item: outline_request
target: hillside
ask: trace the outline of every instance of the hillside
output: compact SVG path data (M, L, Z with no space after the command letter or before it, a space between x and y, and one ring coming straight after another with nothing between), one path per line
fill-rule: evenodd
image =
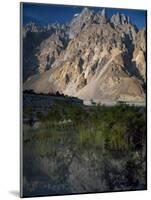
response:
M55 93L58 91L66 95L73 96L86 100L92 100L98 102L105 101L145 101L146 70L146 29L138 30L129 17L118 13L109 18L108 17L104 9L96 13L85 7L82 12L71 20L70 24L60 25L55 23L44 28L39 27L34 24L26 25L24 28L24 49L23 53L24 59L23 67L24 85L24 90L28 90L31 89L38 93L40 92L47 93Z

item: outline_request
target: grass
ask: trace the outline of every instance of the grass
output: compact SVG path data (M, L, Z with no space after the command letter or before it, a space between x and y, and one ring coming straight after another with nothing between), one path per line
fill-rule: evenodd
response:
M68 105L57 105L52 108L49 112L47 116L38 115L41 122L39 128L35 129L32 127L24 126L24 141L30 141L32 148L33 152L39 155L46 155L50 154L55 155L58 146L71 146L77 148L98 148L103 149L106 151L133 151L137 145L142 146L146 143L146 113L145 108L129 106L127 105L119 105L111 107L99 106L91 107L87 107ZM28 109L28 114L31 116L32 108ZM66 118L67 122L69 119L69 123L62 123Z

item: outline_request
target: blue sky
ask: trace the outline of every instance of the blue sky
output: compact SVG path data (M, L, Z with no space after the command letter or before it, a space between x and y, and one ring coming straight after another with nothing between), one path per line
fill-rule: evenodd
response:
M44 4L24 3L23 4L23 23L24 25L30 22L31 21L36 23L40 25L46 25L57 22L63 24L63 23L67 23L71 21L74 15L74 14L79 13L82 11L83 7L79 6L70 6L62 5ZM122 13L128 16L130 16L132 23L134 24L140 29L146 26L146 11L142 10L134 10L120 9L106 8L106 10L108 17L110 17L114 14L118 13ZM91 9L95 11L102 9L103 8L89 7Z

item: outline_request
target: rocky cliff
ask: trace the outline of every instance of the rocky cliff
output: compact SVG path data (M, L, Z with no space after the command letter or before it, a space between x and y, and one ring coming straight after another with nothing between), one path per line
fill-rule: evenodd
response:
M48 27L40 28L33 25L30 27L26 25L24 33L24 61L23 65L24 71L24 90L32 89L37 93L41 92L46 93L59 91L59 92L70 96L74 96L86 100L93 100L97 102L101 102L101 100L128 101L144 101L145 97L146 69L146 33L145 29L138 31L135 25L133 25L129 17L118 13L114 15L109 19L104 9L96 13L85 7L82 12L75 17L73 19L70 24L62 26L58 25L51 25Z

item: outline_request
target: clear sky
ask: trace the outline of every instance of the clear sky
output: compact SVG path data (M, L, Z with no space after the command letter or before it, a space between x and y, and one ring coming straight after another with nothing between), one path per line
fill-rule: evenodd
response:
M51 4L40 4L28 3L24 3L23 6L23 23L24 25L30 22L31 21L36 23L40 25L46 25L57 22L62 24L70 22L75 14L80 13L84 7L78 6L57 5ZM134 24L140 29L144 27L146 27L146 11L142 10L134 10L106 8L106 12L108 16L109 17L110 17L114 14L118 13L122 13L128 16L130 16L132 23ZM91 9L95 11L102 9L103 8L89 7Z

